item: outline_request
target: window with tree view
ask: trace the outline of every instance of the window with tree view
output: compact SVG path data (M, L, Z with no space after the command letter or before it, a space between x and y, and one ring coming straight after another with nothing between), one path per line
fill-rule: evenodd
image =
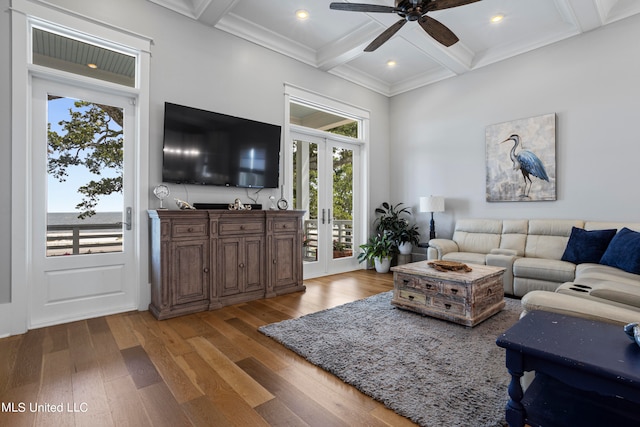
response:
M59 96L49 95L47 102L48 123L47 128L47 256L73 255L122 251L123 175L123 108Z

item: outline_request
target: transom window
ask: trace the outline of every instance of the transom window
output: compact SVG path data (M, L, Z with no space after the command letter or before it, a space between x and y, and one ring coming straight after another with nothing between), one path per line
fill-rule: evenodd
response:
M32 60L33 64L94 78L130 87L136 87L136 59L134 55L103 47L72 37L32 26Z

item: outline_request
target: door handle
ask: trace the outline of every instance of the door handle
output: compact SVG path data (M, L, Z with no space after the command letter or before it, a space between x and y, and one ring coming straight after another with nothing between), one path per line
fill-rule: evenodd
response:
M322 224L325 224L325 210L323 207L322 212Z
M126 218L125 222L126 228L127 230L131 230L132 226L132 209L131 207L127 207L126 210Z
M328 224L331 224L331 209L328 209Z
M127 207L125 211L125 221L123 222L119 222L116 224L121 225L125 225L127 231L132 229L132 209L131 207Z

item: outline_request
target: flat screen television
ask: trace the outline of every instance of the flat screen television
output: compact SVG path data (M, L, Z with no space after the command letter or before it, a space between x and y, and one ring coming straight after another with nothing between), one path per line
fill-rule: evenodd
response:
M164 182L235 187L266 188L279 188L279 166L281 134L281 126L227 115L166 102L165 104L162 178Z

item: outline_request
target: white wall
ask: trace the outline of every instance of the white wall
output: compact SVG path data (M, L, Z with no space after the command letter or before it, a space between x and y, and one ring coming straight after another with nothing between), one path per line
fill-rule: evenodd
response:
M640 153L640 43L640 15L579 36L436 84L394 97L391 101L391 191L396 202L401 201L417 209L420 196L441 195L446 198L446 212L434 216L439 237L451 236L455 219L470 217L481 218L571 218L601 220L640 221L640 192L637 188ZM485 202L485 129L488 125L555 112L557 116L556 142L557 200L544 202ZM424 237L428 229L428 213L416 213Z
M374 207L389 197L389 166L388 153L389 117L389 101L386 97L291 59L215 29L203 25L145 0L111 0L107 2L96 0L51 0L50 3L97 20L153 38L151 53L149 197L151 207L160 206L150 190L161 181L163 108L166 101L282 125L284 121L284 84L287 83L370 111L371 134L370 169L377 172L371 176L371 186L376 189L371 195L371 203ZM0 60L0 135L4 155L10 151L9 13L2 13L0 17L0 54L4 60ZM248 202L245 190L214 187L188 186L188 197L184 186L171 185L173 196L191 201L231 203L237 196ZM0 206L0 230L3 236L0 242L0 303L8 301L10 287L9 283L10 245L8 238L10 228L8 198ZM9 195L11 171L8 154L0 157L0 194ZM260 192L260 202L266 204L271 191ZM0 0L3 12L8 8L9 0Z

